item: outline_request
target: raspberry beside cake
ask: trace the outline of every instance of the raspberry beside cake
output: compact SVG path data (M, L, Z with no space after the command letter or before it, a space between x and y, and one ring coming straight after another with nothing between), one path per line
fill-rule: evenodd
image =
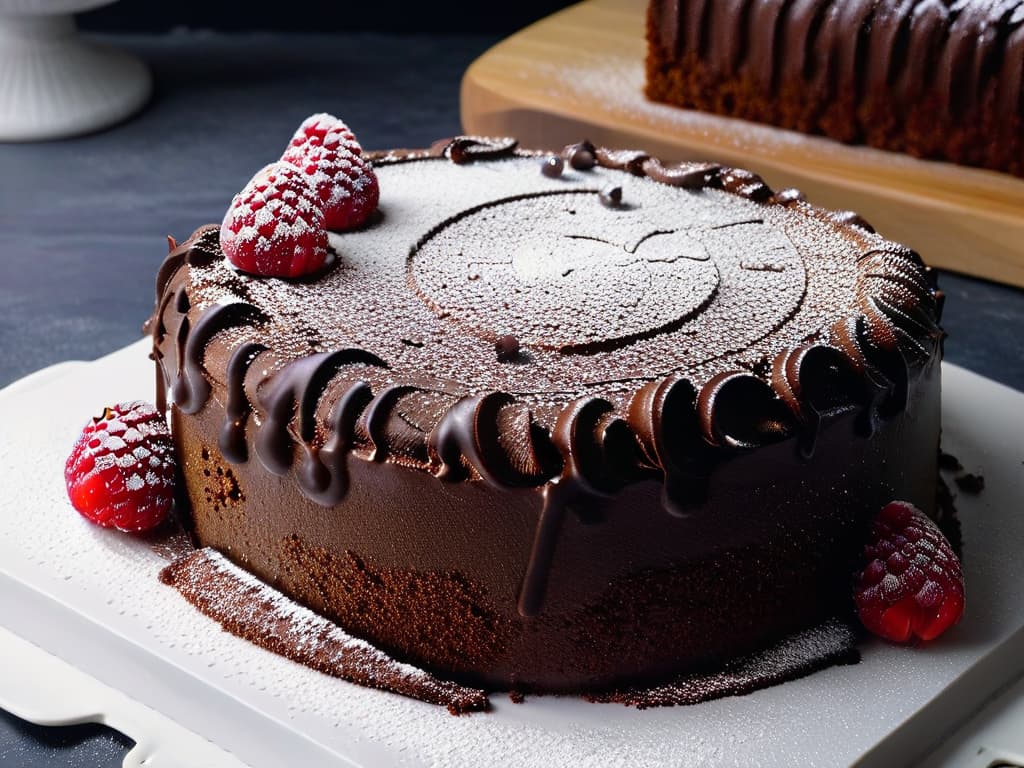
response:
M1024 3L999 0L778 0L726 2L707 0L650 0L647 22L646 94L651 99L684 108L702 110L900 152L1024 176Z
M710 164L664 165L644 154L575 146L554 162L517 149L514 141L461 138L424 150L370 154L380 185L380 210L360 229L328 236L333 258L320 273L294 281L245 275L226 263L216 227L204 228L170 254L160 271L153 334L161 398L166 390L193 536L286 594L396 657L452 680L494 689L596 692L712 667L831 618L852 615L851 576L872 519L887 502L901 498L934 513L939 422L940 300L916 254L873 233L859 217L814 209L793 191L774 193L754 174Z

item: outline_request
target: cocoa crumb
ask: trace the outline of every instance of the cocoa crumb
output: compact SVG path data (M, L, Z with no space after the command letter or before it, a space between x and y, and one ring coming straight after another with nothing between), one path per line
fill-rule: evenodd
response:
M959 472L963 470L963 467L960 461L954 455L941 451L939 452L939 468L944 471Z
M966 473L956 477L955 481L958 487L966 493L974 495L981 493L984 488L984 477L980 474Z

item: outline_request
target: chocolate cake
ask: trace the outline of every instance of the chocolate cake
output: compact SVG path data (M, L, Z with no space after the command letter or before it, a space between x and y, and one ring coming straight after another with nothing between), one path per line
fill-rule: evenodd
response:
M852 611L851 576L870 518L895 498L934 514L940 417L941 297L916 253L882 238L855 214L821 211L792 190L773 192L753 173L708 163L663 164L647 154L574 145L557 155L519 150L513 140L462 137L419 150L370 153L381 189L379 210L360 230L329 234L334 260L317 275L295 280L246 276L225 262L216 225L201 229L170 253L158 274L153 336L160 406L168 409L183 476L180 501L196 544L216 549L241 568L396 659L458 684L517 691L602 692L714 668Z
M650 0L647 24L647 96L655 101L760 122L855 143L1024 176L1024 4L1018 0L714 0Z

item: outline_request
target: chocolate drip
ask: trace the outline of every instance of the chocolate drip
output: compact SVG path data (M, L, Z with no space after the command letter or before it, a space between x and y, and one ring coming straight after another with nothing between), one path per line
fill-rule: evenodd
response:
M191 303L189 298L185 289L181 288L176 293L174 297L175 307L175 311L180 314L185 314L191 309Z
M255 307L242 301L233 303L214 305L205 310L187 335L181 367L171 389L175 404L180 411L187 414L197 413L207 401L212 387L206 377L203 366L203 360L207 346L216 334L228 328L264 322L267 316ZM178 295L184 295L182 290Z
M859 408L864 416L858 425L858 431L862 433L870 429L870 418L867 412L872 399L869 382L840 350L825 345L813 344L780 353L774 360L771 379L773 388L800 422L798 448L804 458L812 458L823 417L853 408Z
M542 608L559 535L562 528L566 510L572 505L594 500L608 495L611 490L604 442L608 431L596 429L604 416L613 410L612 404L600 398L584 398L575 401L560 414L552 434L552 440L565 459L562 473L543 487L542 504L532 548L518 601L518 611L522 617L535 617Z
M707 479L713 460L708 444L701 438L696 409L698 393L692 382L676 373L658 381L653 381L638 390L630 404L627 416L628 424L637 436L648 466L662 470L663 476L662 504L667 512L675 516L684 516L687 510L704 499L707 491Z
M785 405L766 382L746 372L736 371L719 374L712 378L701 390L697 403L697 412L704 438L713 445L738 449L748 449L789 437L795 430L795 420Z
M1006 36L1003 45L1002 65L997 67L994 77L996 82L996 101L998 113L1010 118L1009 125L1013 125L1012 118L1021 115L1024 110L1024 68L1021 64L1024 60L1024 5L1020 5L1006 22Z
M888 338L876 332L882 328L877 318L873 321L865 315L840 320L831 328L832 342L841 349L857 370L864 371L876 393L870 409L870 424L866 432L874 431L876 419L890 417L906 407L908 393L909 373L906 362L898 348L899 338L892 330L891 323L886 323ZM879 342L872 339L873 334L878 336Z
M379 392L365 409L362 419L365 431L372 445L368 458L372 461L382 461L387 453L387 445L386 426L394 406L403 395L418 391L417 387L410 385L392 385Z
M713 10L715 0L678 0L687 5L687 11L685 15L681 12L677 15L680 19L681 33L680 38L686 50L699 52L702 56L708 49L710 44L707 21Z
M252 406L245 392L244 381L246 373L259 354L268 349L265 345L253 342L247 342L235 349L227 363L226 374L227 399L225 407L225 422L220 433L218 443L221 453L227 461L237 464L245 463L248 459L248 447L245 438L245 429Z
M872 93L882 92L889 87L902 68L904 60L911 15L918 0L901 0L900 2L884 3L879 6L873 18L866 60L865 83L867 92Z
M181 315L180 320L175 336L175 345L176 379L181 376L181 373L186 365L185 360L187 345L190 333L190 321L187 315ZM172 399L174 396L174 388L172 383L171 389ZM178 292L184 292L184 288L180 288Z
M499 441L498 416L500 409L514 400L505 393L493 392L487 394L463 398L448 410L428 436L427 445L432 465L437 465L434 476L447 481L464 480L467 474L464 461L485 480L495 486L513 485L517 479Z
M524 579L518 600L517 607L519 614L525 618L530 618L539 614L542 608L549 578L555 550L562 529L566 507L580 496L580 489L564 476L559 476L545 485L542 492L542 506Z
M255 446L257 455L268 470L277 475L285 475L292 464L294 455L294 443L288 428L297 409L297 433L304 445L311 444L316 434L315 411L321 397L329 382L344 365L387 366L378 357L362 349L350 348L330 352L320 353L303 358L292 363L276 375L266 395L260 398L266 413L265 421L257 433Z
M346 494L349 486L347 464L350 449L354 443L355 429L359 416L372 399L371 387L364 382L359 381L352 384L340 398L334 408L330 436L320 450L308 442L304 444L307 455L298 472L299 485L310 499L324 506L332 506L340 502Z

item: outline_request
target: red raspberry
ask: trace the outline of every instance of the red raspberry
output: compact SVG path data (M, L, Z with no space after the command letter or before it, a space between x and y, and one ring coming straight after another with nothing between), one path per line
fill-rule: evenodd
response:
M322 147L300 146L287 149L282 160L292 164L301 170L313 186L324 212L326 229L344 231L356 228L364 223L379 203L379 188L377 178L370 164L362 158L341 148L334 150Z
M328 243L323 214L315 192L301 172L290 164L279 162L262 168L234 198L223 220L220 235L221 246L228 260L240 270L255 275L294 278L312 273L320 269L328 260Z
M315 147L321 147L331 150L336 150L340 147L348 150L355 155L362 155L362 148L354 134L344 122L330 114L324 113L318 113L306 118L293 136L286 150L286 154L294 148L304 149Z
M855 600L861 622L872 632L893 642L929 641L937 637L960 619L965 603L964 584L960 562L946 538L932 520L909 502L895 501L885 506L872 524L869 540L865 547L866 566L856 579Z
M89 520L103 527L114 527L122 531L141 532L154 528L166 518L172 506L175 475L174 449L165 419L151 404L141 401L131 401L106 408L103 414L86 423L65 464L66 487L73 507Z

